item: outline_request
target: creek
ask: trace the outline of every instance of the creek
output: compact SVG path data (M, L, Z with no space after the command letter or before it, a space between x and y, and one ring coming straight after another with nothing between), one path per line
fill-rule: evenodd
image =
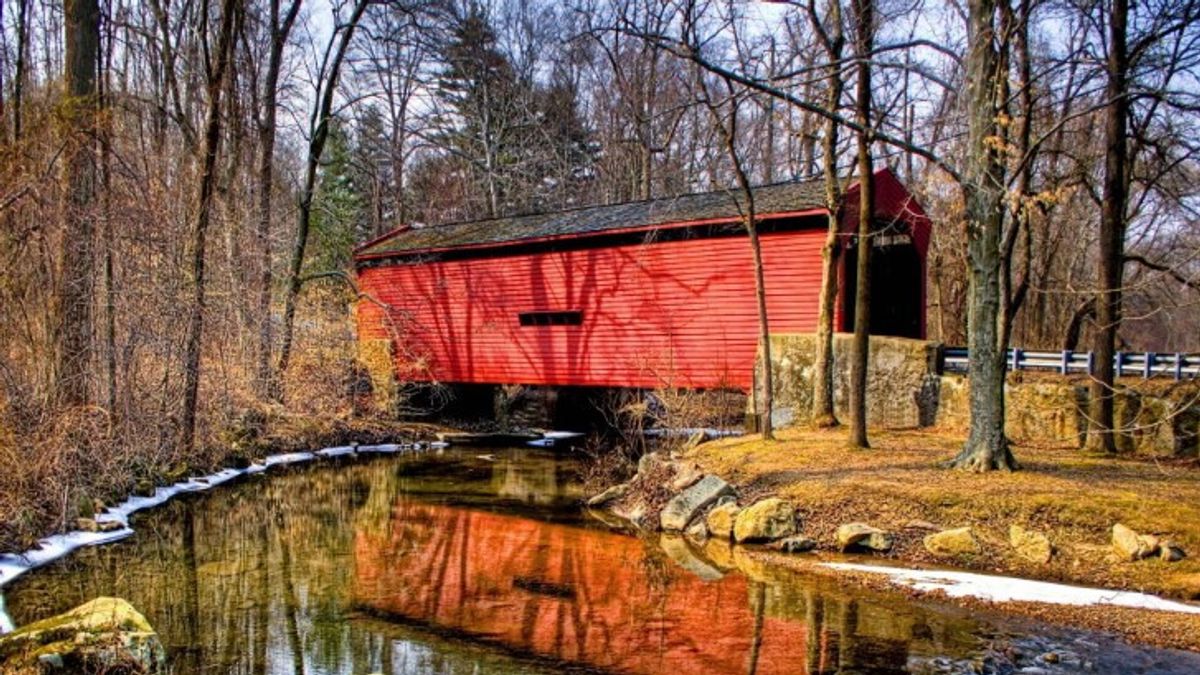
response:
M500 450L454 449L361 459L341 457L243 477L206 493L185 495L131 518L135 534L113 544L85 548L12 581L0 601L18 626L105 594L123 597L144 613L161 635L173 673L303 674L606 672L653 673L890 673L1023 672L1200 673L1200 655L1128 645L1104 634L1056 628L1002 614L971 611L929 599L864 589L832 577L772 568L728 546L697 547L676 537L636 537L611 530L582 511L578 466L567 454L532 447Z

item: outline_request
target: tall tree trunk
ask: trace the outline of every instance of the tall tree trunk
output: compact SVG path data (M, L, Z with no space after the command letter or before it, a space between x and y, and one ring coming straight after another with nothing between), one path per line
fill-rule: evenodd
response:
M968 234L968 321L970 430L964 448L950 464L954 467L975 471L1010 470L1017 468L1004 431L1005 353L998 340L1001 317L1000 277L1001 273L1000 248L1003 222L1004 174L1002 161L992 140L997 135L999 56L995 28L996 0L968 0L968 51L966 57L966 95L968 119L968 138L963 187Z
M265 399L275 390L271 365L273 330L271 315L272 274L270 233L274 184L274 149L276 137L278 85L284 49L301 5L301 0L292 0L281 23L280 18L280 0L270 0L271 47L263 88L263 101L262 116L259 121L258 218L255 234L258 256L257 318L260 324L256 357L256 385L259 397Z
M728 124L724 119L718 103L713 102L702 74L697 79L696 87L702 92L717 131L731 164L741 193L746 203L742 215L751 249L755 280L755 290L759 332L758 341L761 368L755 384L754 400L759 429L764 440L774 440L774 434L772 417L774 392L768 311L761 243L758 234L758 222L755 195L737 148L739 103L732 81L725 78L729 109Z
M13 80L13 93L12 98L13 120L12 138L14 142L19 141L22 135L23 113L23 93L26 79L27 61L30 28L29 9L32 0L17 0L17 50ZM67 17L69 31L70 23L74 17ZM68 64L72 63L68 54ZM97 8L97 22L99 16ZM97 34L97 44L99 39Z
M1116 451L1114 416L1114 361L1117 331L1121 320L1121 287L1123 283L1125 212L1128 197L1126 176L1127 156L1127 119L1129 107L1126 82L1128 67L1127 36L1128 0L1111 0L1110 43L1107 65L1105 128L1105 172L1099 242L1098 277L1100 288L1096 305L1096 327L1093 346L1095 369L1090 387L1087 444L1088 450L1111 453Z
M726 137L726 144L735 168L735 173L740 187L747 201L745 224L752 253L755 278L755 290L759 332L758 341L760 346L761 368L759 379L760 388L754 399L759 403L758 413L760 417L759 426L763 440L774 440L772 416L773 406L773 383L772 362L765 282L765 277L761 246L757 231L758 222L754 194L745 171L738 158L732 135ZM735 108L733 115L737 114Z
M100 51L100 16L98 0L67 0L65 8L66 37L66 59L65 63L66 97L63 106L67 120L65 126L73 137L68 141L69 153L64 163L63 178L67 193L64 218L64 231L60 252L61 278L58 297L59 327L55 393L60 403L69 406L85 405L90 401L89 372L92 356L95 202L98 178L95 136L98 117L98 78Z
M1020 16L1014 13L1012 6L1006 3L1001 6L1002 34L1010 35L1017 52L1019 124L1014 138L1006 142L1013 156L1026 159L1017 177L1015 188L1016 197L1008 211L1009 223L1002 236L1001 253L1001 323L998 334L998 343L1000 351L1007 351L1015 318L1026 298L1031 267L1032 241L1029 198L1031 194L1034 161L1026 156L1032 149L1032 129L1034 109L1031 56L1028 43L1028 19L1031 0L1019 0ZM998 101L1008 101L1011 96L1006 78L1000 78ZM1000 61L999 72L1009 72L1007 49ZM1022 256L1017 260L1017 241L1023 243ZM1021 273L1020 278L1014 278L1014 264L1019 265Z
M100 150L100 163L101 211L103 223L103 265L105 322L104 331L104 344L106 399L106 408L111 419L116 414L117 387L116 306L114 259L114 237L112 213L111 158L112 133L111 125L104 119L98 131ZM111 89L112 57L114 53L115 33L110 15L104 19L107 29L104 51L100 56L101 70L98 81L99 105L102 110L108 108Z
M826 119L823 143L823 164L826 206L829 211L826 237L822 250L822 282L820 288L816 346L814 360L812 424L820 429L838 425L834 407L833 368L833 347L834 323L838 286L837 264L839 260L838 240L842 195L837 163L839 125L831 119ZM828 32L822 30L815 13L809 16L822 39L828 63L826 70L827 87L826 106L831 113L839 110L841 98L845 84L841 75L840 63L845 41L842 25L841 0L829 0L828 20L830 27Z
M179 444L180 453L189 454L194 450L198 392L201 373L201 354L206 296L205 264L207 236L211 216L213 195L216 179L216 166L221 133L221 120L220 107L225 75L229 66L233 29L233 22L238 0L222 0L220 23L215 63L209 75L207 86L209 104L205 121L203 155L192 244L192 271L193 295L188 324L184 378L184 395Z
M282 337L273 398L280 400L283 394L280 380L286 372L290 359L292 347L296 306L303 281L301 276L311 221L311 209L315 191L317 172L329 131L329 122L341 67L359 21L368 4L367 0L358 0L340 37L336 52L326 72L327 76L321 96L310 120L311 135L304 184L299 205L297 236L293 249L289 272L289 281L286 295Z
M867 399L870 319L870 289L871 225L874 211L873 172L871 153L871 75L870 60L873 47L874 15L873 0L853 0L856 26L855 55L858 60L856 96L856 121L862 130L857 134L859 186L860 193L857 242L854 332L849 391L850 413L850 445L867 449L869 443L867 432Z

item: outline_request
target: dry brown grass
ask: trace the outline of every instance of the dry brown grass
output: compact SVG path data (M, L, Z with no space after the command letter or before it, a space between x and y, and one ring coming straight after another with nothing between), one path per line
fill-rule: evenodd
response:
M779 441L765 443L756 437L728 439L699 446L689 454L705 468L740 486L750 499L770 494L794 500L804 517L805 532L829 543L838 524L860 520L896 531L898 543L890 556L911 560L947 563L967 568L1146 591L1190 599L1200 598L1200 469L1195 462L1173 462L1088 456L1072 449L1021 447L1014 448L1023 470L1013 473L974 474L948 470L939 466L957 451L962 437L937 430L872 432L872 450L852 450L845 445L845 432L789 429L779 433ZM1141 532L1164 535L1181 544L1193 556L1172 565L1155 559L1126 564L1111 559L1110 530L1119 521ZM927 531L913 526L918 520L944 527L972 526L985 545L984 554L950 561L933 559L920 544ZM1014 523L1046 532L1058 551L1048 565L1033 564L1015 555L1008 545L1008 528Z

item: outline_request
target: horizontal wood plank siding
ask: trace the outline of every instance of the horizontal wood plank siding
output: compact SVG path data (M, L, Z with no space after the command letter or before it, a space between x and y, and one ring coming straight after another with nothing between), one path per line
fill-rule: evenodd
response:
M397 366L402 374L449 382L462 382L641 387L750 387L756 346L757 321L751 253L745 237L725 237L491 258L368 267L358 271L362 290L392 311L364 299L357 305L361 339L397 339ZM821 272L820 249L824 238L823 219L817 218L813 228L766 234L762 238L772 333L814 331ZM525 311L582 311L582 326L520 326L518 315Z

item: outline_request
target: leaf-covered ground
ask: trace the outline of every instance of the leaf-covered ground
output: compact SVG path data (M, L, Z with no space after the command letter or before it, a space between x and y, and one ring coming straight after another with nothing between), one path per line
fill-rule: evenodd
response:
M773 442L764 442L756 436L727 439L698 446L688 454L705 469L739 486L745 499L773 495L793 500L804 518L803 529L830 550L837 525L858 520L896 532L898 542L889 557L1023 576L1150 592L1183 599L1200 599L1200 462L1088 456L1077 449L1015 447L1021 470L1013 473L974 474L941 468L961 445L961 435L933 430L873 432L870 451L847 448L845 430L818 431L787 429ZM1190 556L1175 564L1153 559L1131 563L1117 561L1112 554L1111 527L1119 521L1142 533L1153 533L1180 543ZM951 559L936 559L921 546L930 525L947 528L971 526L984 545L982 554ZM1047 534L1057 549L1053 560L1044 565L1022 560L1008 545L1009 526L1015 523Z

